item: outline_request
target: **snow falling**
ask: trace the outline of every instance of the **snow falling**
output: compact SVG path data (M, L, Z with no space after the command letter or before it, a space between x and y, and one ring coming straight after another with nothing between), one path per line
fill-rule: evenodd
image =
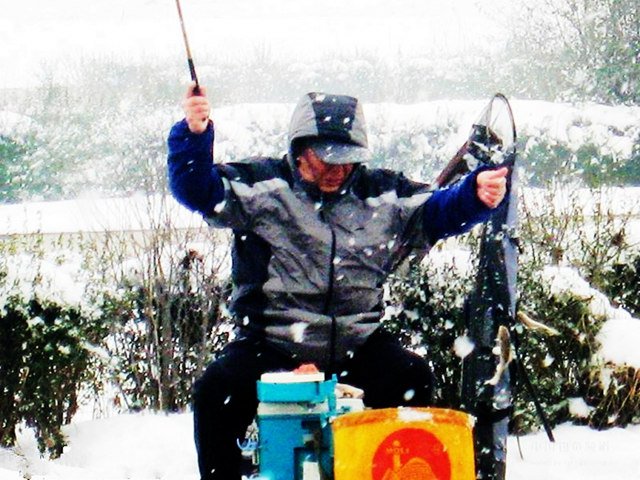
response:
M291 77L307 67L297 60L339 52L335 62L367 62L350 58L356 50L362 57L373 51L382 58L411 57L415 65L442 52L440 67L448 70L457 56L472 44L502 43L503 30L470 0L455 3L399 1L389 11L387 2L376 0L328 1L321 8L304 0L280 0L273 2L210 2L195 0L184 4L196 59L207 58L200 67L201 79L216 71L216 57L280 59L289 54L290 69L280 76ZM65 0L40 2L2 2L0 63L5 67L0 78L0 89L34 88L48 83L73 85L79 73L70 68L79 57L123 58L133 65L147 59L185 64L173 3L162 0ZM103 480L198 479L191 414L119 413L108 408L100 410L106 418L98 418L93 405L85 404L64 430L69 442L61 458L51 461L40 457L32 429L20 426L16 448L0 449L0 480ZM640 426L599 431L568 424L555 428L556 444L549 444L542 432L520 438L524 458L520 458L514 436L508 439L508 480L631 480L640 478ZM164 201L177 229L203 228L203 221L168 198L153 197L153 215L149 215L149 199L140 195L105 199L88 190L82 198L0 205L0 235L69 234L147 229ZM587 141L615 158L630 158L638 144L640 108L527 100L515 97L512 101L520 136L565 145L573 152ZM382 102L365 103L372 151L392 150L397 132L420 131L411 138L411 157L448 159L456 151L484 100L425 100L414 104ZM593 314L605 320L597 338L602 345L595 360L640 367L640 321L596 290L574 269L561 264L544 270L544 277L554 295L561 296L569 292L581 298ZM276 138L284 151L283 135L295 98L275 104L251 103L241 100L215 106L216 135L215 161L269 152ZM71 249L51 249L39 261L37 296L85 308L87 278L78 255ZM171 123L181 116L178 97L174 108L161 110L151 105L137 117L134 129L128 122L103 134L124 145L131 134L151 125L163 139ZM630 216L626 233L629 243L640 243L640 188L610 189L612 211ZM6 111L0 102L0 137L7 133L19 135L39 127L28 112ZM19 253L10 259L14 268L6 281L18 291L33 288L23 280L35 278L33 258ZM428 256L438 269L468 269L471 253L454 246ZM559 194L552 200L559 210L574 202L587 208L595 202L585 190L572 197ZM348 246L363 249L371 261L381 251L397 247L396 242L360 246L350 237ZM567 399L568 408L574 417L587 418L591 409L581 397ZM474 350L474 343L464 334L455 340L454 352L462 360ZM426 125L449 133L439 144L417 128ZM403 421L424 420L424 414L410 409L399 409L398 418ZM220 258L205 259L228 275L229 259L220 248ZM290 327L294 341L304 342L307 324L297 323ZM388 306L384 318L402 314L417 321L418 313ZM122 265L130 276L141 270L140 262L128 261ZM602 369L600 381L604 389L613 382L610 370ZM174 81L181 89L188 79L184 68ZM99 164L86 171L100 184ZM534 209L540 190L526 190ZM548 354L541 363L550 368L557 359ZM421 168L408 166L407 174L423 175ZM68 356L69 347L60 343L56 351ZM106 356L97 346L85 345L97 355ZM411 401L416 391L404 391L404 400ZM30 320L32 327L43 323L38 315ZM535 149L537 140L530 140L523 149ZM424 340L417 334L410 340L417 345ZM449 320L444 328L455 328ZM224 202L214 207L221 212Z

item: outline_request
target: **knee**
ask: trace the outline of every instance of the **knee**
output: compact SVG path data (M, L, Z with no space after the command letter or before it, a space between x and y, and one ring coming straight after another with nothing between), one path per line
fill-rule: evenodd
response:
M227 376L222 368L214 362L204 372L194 383L192 390L192 400L194 409L201 405L205 405L209 406L213 404L223 403L225 397L229 395L232 388L231 381Z
M246 405L253 405L256 401L256 380L250 368L245 368L241 363L225 357L221 357L209 365L201 377L195 381L192 390L192 404L195 411L202 408L211 409L225 409L242 408Z
M371 408L383 408L403 406L411 407L428 406L433 405L434 391L434 377L431 367L421 357L416 357L397 365L390 365L383 371L379 371L377 376L369 379L367 383L359 385L365 390L365 403Z
M434 399L434 393L435 377L432 369L427 362L420 358L411 362L411 367L406 373L403 384L402 405L407 406L427 406L432 404Z

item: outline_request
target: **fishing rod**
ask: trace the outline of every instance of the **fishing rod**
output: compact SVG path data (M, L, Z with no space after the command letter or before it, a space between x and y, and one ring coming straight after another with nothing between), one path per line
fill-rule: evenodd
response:
M192 92L196 95L200 95L200 89L198 80L189 44L184 21L181 7L180 0L176 0L176 4L180 21L181 28L187 55L188 65L192 81L195 82L195 86Z

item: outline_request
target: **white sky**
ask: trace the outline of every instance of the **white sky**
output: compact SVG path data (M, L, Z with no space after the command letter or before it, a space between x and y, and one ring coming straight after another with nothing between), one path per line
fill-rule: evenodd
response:
M292 60L335 51L350 53L374 51L382 56L396 56L400 50L405 54L443 55L480 44L495 45L500 30L494 17L480 11L477 0L324 0L181 0L194 59L208 54L225 57L250 54L265 47L274 56ZM58 65L81 58L106 56L136 60L185 56L175 0L0 0L0 64L2 68L0 88L31 85L39 81L38 74L43 64Z

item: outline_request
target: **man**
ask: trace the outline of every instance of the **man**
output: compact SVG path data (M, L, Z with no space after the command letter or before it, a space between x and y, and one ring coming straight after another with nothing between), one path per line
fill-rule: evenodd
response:
M380 328L383 306L383 284L390 273L412 253L424 253L439 239L466 231L486 218L505 196L507 169L475 171L447 190L431 191L427 185L409 180L401 174L387 170L367 168L367 137L361 106L357 99L348 96L311 93L304 96L295 108L290 125L288 154L283 159L261 158L242 163L213 164L214 130L205 88L196 96L191 85L184 101L185 119L174 126L169 137L168 171L172 192L183 205L202 214L209 225L233 229L232 277L234 285L231 309L237 320L237 338L224 349L195 385L193 406L196 444L202 480L239 480L240 452L237 445L255 414L257 405L255 381L266 371L291 370L304 363L314 363L327 374L338 373L340 381L364 389L366 406L377 408L405 405L428 406L432 393L432 374L424 359L402 348L395 338Z

